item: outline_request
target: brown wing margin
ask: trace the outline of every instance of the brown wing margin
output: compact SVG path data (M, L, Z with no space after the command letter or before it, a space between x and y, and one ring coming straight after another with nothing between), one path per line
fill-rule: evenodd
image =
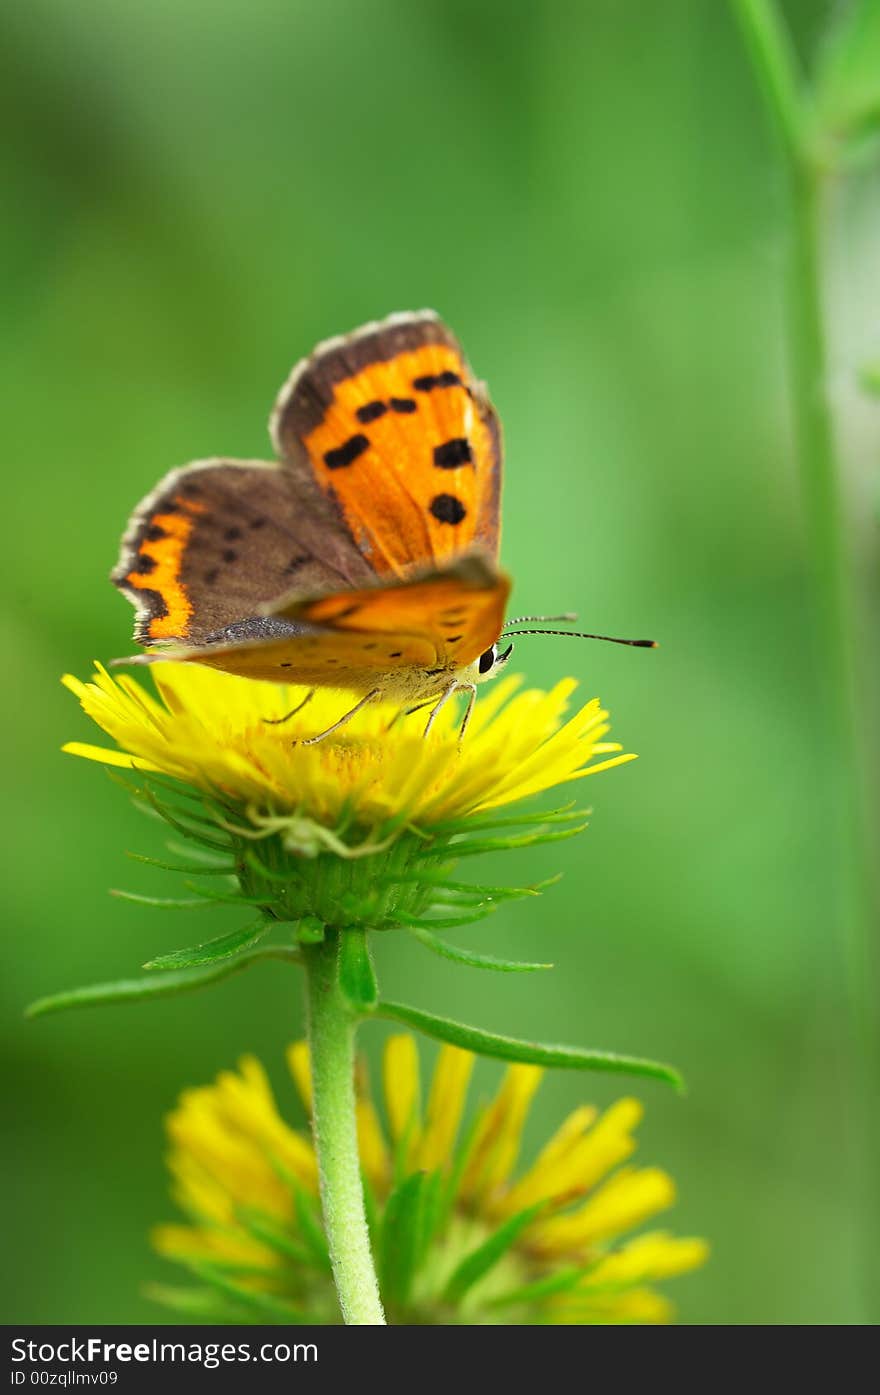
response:
M312 487L302 498L285 469L269 462L213 459L193 463L169 473L135 511L122 543L120 558L110 577L136 607L135 639L142 644L177 642L202 644L228 624L256 615L264 605L296 588L308 592L351 586L368 580L371 574L333 506Z

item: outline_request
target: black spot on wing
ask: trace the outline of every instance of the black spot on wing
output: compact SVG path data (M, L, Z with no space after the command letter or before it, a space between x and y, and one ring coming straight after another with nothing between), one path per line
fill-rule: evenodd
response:
M367 424L385 415L388 409L383 401L375 400L357 408L356 415L360 423Z
M389 404L392 411L399 414L413 414L417 409L417 403L412 399L391 397Z
M466 515L467 511L461 500L453 495L444 493L436 495L429 506L430 513L440 522L455 526L462 522Z
M438 374L421 376L414 379L412 385L419 392L429 392L435 389L456 386L463 386L462 381L458 374L451 370L446 370Z
M152 524L145 530L144 537L145 539L152 542L159 541L167 536L166 530L160 524Z
M433 453L434 463L438 468L447 469L455 469L472 462L472 454L469 441L465 438L453 438L436 447Z
M222 559L225 564L232 564L238 559L238 553L233 549L226 549L222 554Z
M362 454L369 448L369 440L364 434L356 434L348 439L343 445L324 454L324 461L328 469L333 470L349 466Z
M153 571L156 565L156 560L147 554L141 553L136 558L131 567L132 572L143 574L148 574Z

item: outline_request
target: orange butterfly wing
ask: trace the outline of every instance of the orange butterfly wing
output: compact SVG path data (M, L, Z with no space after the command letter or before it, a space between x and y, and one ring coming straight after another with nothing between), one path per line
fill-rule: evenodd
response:
M272 437L285 462L338 504L348 529L370 566L380 576L406 577L420 569L435 568L474 548L494 558L498 553L501 450L499 422L482 385L475 380L455 337L432 312L398 315L322 345L295 369L280 395L271 420Z
M340 686L362 692L374 686L380 673L390 678L406 669L421 669L427 678L438 678L437 688L457 670L469 665L495 642L502 627L510 582L487 562L475 556L461 559L442 570L399 583L334 593L275 606L263 619L253 622L252 637L175 653L175 657L210 664L240 675L315 686Z

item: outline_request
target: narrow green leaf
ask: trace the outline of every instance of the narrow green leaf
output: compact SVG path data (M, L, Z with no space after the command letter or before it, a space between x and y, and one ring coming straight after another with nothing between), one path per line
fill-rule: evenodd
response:
M158 800L151 790L145 788L142 793L148 804L157 816L165 821L186 839L194 841L206 847L229 855L233 849L229 841L222 841L218 838L208 837L174 815L169 808Z
M493 956L480 954L448 944L424 928L412 927L410 933L425 946L440 956L471 967L502 972L527 972L552 969L553 965L549 963L510 961Z
M409 1175L391 1192L387 1201L382 1222L380 1271L382 1295L390 1302L405 1304L409 1293L418 1258L423 1227L424 1185L427 1173L417 1172Z
M242 1307L258 1312L272 1319L300 1323L308 1321L308 1315L302 1310L261 1290L251 1289L237 1283L215 1266L205 1261L190 1259L181 1260L190 1271Z
M244 969L253 963L268 959L280 959L290 963L301 963L295 950L284 946L269 946L255 949L214 966L197 970L184 970L136 979L116 981L72 989L38 999L25 1010L25 1015L30 1018L73 1008L125 1003L162 997L195 990L219 981Z
M191 1322L230 1323L240 1320L240 1309L210 1288L188 1288L172 1285L153 1283L143 1286L142 1293L147 1299L186 1316Z
M272 922L265 918L261 918L249 926L234 931L194 947L183 949L156 957L143 965L145 969L165 971L191 968L211 964L238 954L253 945L268 932Z
M223 904L233 904L266 908L266 897L251 897L231 889L224 891L218 891L209 887L202 887L188 881L185 885L186 890L191 891L202 900Z
M545 812L537 810L517 815L503 815L467 816L461 819L451 820L432 826L432 834L439 834L489 830L505 827L574 822L588 817L590 810L577 810L573 801L567 805Z
M511 1217L489 1236L487 1240L464 1258L455 1269L445 1289L444 1300L451 1304L457 1304L469 1289L488 1272L510 1248L525 1228L543 1207L542 1202L524 1209Z
M132 860L162 869L189 875L215 875L234 876L236 870L234 864L228 864L215 866L195 863L191 864L179 864L165 861L131 851L126 851L126 856Z
M317 1267L327 1272L332 1269L325 1235L316 1203L300 1184L291 1174L286 1174L294 1194L297 1222L303 1239L310 1252Z
M173 909L205 909L208 903L205 899L200 897L188 898L170 898L158 897L137 893L115 888L111 888L108 893L113 897L137 904L164 910Z
M525 1285L508 1291L490 1300L489 1307L498 1307L535 1302L568 1290L576 1286L595 1265L595 1261L587 1265L568 1267Z
M491 1033L402 1004L381 1000L377 1010L379 1016L402 1022L433 1037L485 1056L555 1068L617 1073L661 1080L679 1090L683 1089L682 1076L671 1066L651 1060L598 1051L586 1050L560 1045L531 1042Z
M513 837L490 838L479 841L463 841L452 845L450 851L455 858L499 851L506 851L536 845L562 841L577 835L587 828L586 822L558 831L540 829L530 834Z
M312 1265L313 1255L304 1245L299 1244L264 1213L253 1207L241 1206L236 1209L236 1216L244 1228L256 1239L281 1255L301 1265Z
M458 916L434 917L426 918L409 916L404 920L397 922L402 928L414 930L427 930L429 933L434 930L455 929L471 925L492 915L498 910L497 906L479 908L471 908L467 913Z
M359 1013L368 1013L374 1009L378 1000L378 989L367 938L367 932L357 927L343 928L340 937L339 962L339 982L342 992L354 1010Z
M234 874L236 870L235 866L230 867L229 863L220 855L198 846L179 843L175 840L169 838L165 843L169 852L176 856L187 857L193 857L203 867L218 871L225 870ZM227 857L233 853L231 847L227 852Z
M289 884L291 877L289 871L282 872L268 866L253 847L247 847L244 852L244 860L257 874L266 880L280 884Z
M413 884L436 886L439 890L452 892L465 896L472 896L478 899L492 899L503 900L537 896L547 887L561 880L559 875L527 887L510 887L467 883L454 880L442 872L419 871L396 875L392 874L380 879L384 885Z

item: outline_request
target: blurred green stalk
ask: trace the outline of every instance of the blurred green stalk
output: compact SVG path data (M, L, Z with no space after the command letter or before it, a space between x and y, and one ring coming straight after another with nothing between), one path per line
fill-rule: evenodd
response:
M822 290L825 193L831 160L799 73L797 59L775 0L732 0L755 72L782 141L791 191L792 245L788 292L788 339L796 439L808 535L814 571L816 615L821 656L824 660L825 696L832 738L834 829L836 837L837 919L850 1015L852 1132L856 1196L864 1209L858 1216L867 1295L877 1295L876 1163L880 1150L873 1117L876 1107L877 1026L873 974L873 942L878 902L872 846L873 797L865 787L866 756L860 736L859 691L852 623L851 587L835 449L834 427L827 391L827 352Z

